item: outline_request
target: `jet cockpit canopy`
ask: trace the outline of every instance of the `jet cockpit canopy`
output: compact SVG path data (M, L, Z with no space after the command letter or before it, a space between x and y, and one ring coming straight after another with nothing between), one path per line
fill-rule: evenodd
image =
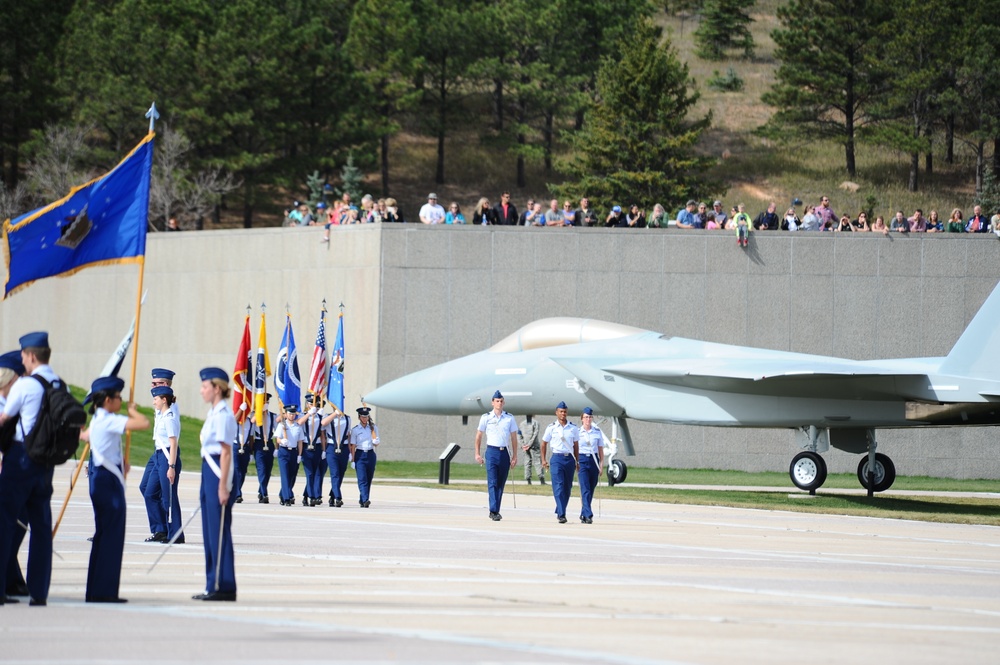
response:
M621 338L643 333L650 331L625 325L592 319L569 317L555 317L535 321L524 326L490 347L489 352L500 353L517 352L534 349Z

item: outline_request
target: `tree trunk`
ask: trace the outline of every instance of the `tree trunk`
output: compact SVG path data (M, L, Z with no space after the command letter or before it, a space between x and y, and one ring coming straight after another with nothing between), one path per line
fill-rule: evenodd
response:
M243 219L243 227L247 229L252 228L252 224L253 214L254 209L252 203L248 202L244 202Z
M544 143L544 166L546 175L552 175L552 160L554 136L554 111L550 109L545 112Z
M933 151L928 151L925 156L925 172L928 177L933 175Z
M985 164L985 141L979 141L976 146L976 163L975 186L975 191L977 195L982 194L983 184L983 180ZM994 155L994 159L996 159L996 155Z
M855 136L855 103L854 80L853 73L849 73L846 84L845 123L845 151L846 169L848 174L852 179L856 177Z
M994 145L993 158L993 170L995 174L1000 174L1000 137L998 137L993 140Z
M382 189L382 196L386 197L390 196L389 172L389 137L388 133L384 133L381 138L381 167Z
M444 184L445 180L445 144L447 113L446 63L442 61L441 66L439 92L438 141L437 152L437 164L435 178L435 184Z
M919 167L919 152L911 152L909 179L908 184L908 191L914 192L918 190L919 181L918 177Z
M955 122L956 121L954 113L950 113L946 119L945 130L946 128L945 139L945 145L946 153L945 157L946 163L950 165L954 163L954 144Z
M503 90L503 81L499 79L494 79L494 127L497 132L502 132L504 127L504 113Z

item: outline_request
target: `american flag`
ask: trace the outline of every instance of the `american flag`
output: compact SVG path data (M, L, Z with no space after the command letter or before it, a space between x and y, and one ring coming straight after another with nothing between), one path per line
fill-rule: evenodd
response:
M327 354L326 345L325 322L326 310L325 307L322 311L311 364L308 387L313 394L321 396L326 384Z

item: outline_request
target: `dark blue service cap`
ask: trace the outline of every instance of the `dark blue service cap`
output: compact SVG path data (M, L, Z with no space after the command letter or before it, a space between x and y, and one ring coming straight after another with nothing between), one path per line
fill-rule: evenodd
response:
M286 404L284 407L284 411L287 413L297 413L299 409L298 410L298 405L294 404Z
M312 401L313 397L314 399L314 394L311 392L307 392L304 397L305 401L307 402Z
M593 411L591 407L585 407L582 412L583 415L593 415Z
M174 393L171 387L167 386L157 386L152 388L150 392L153 397L160 396L173 396Z
M219 379L226 383L229 383L229 376L223 369L216 367L206 367L199 372L202 381L215 379Z
M170 380L172 381L176 373L168 369L162 368L154 368L151 372L151 377L154 379Z
M94 395L99 392L112 393L122 391L125 385L123 379L116 376L109 376L107 377L99 377L92 382L90 393L85 397L84 404L89 404L92 400Z
M560 401L556 407L556 409L566 409L568 408L565 402L564 401Z
M21 359L21 352L18 350L14 350L0 355L0 368L5 368L13 370L17 375L23 375L26 371Z
M504 399L503 396L499 390L496 390L492 398L493 399Z
M370 413L371 409L368 407L360 407L356 409L356 410L359 416L368 416Z
M48 333L43 331L27 333L18 339L22 350L29 347L44 348L49 348Z

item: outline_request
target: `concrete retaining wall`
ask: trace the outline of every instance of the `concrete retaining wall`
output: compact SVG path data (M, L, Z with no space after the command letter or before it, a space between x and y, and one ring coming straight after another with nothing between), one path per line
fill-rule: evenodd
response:
M1000 278L1000 245L993 236L914 235L907 237L844 234L758 233L743 251L730 234L706 231L439 227L390 225L335 228L329 250L316 229L260 229L150 235L144 284L149 291L140 330L137 396L148 403L149 369L163 365L178 371L176 386L183 413L203 417L196 371L209 364L233 368L247 303L252 304L251 331L256 345L261 302L267 303L268 349L273 364L283 329L286 303L292 315L302 374L307 375L322 298L329 302L328 341L334 343L337 305L344 302L347 345L346 394L352 409L361 394L400 375L487 347L533 319L549 316L587 316L697 339L859 359L945 355ZM49 329L55 368L76 385L88 385L128 327L135 308L137 266L90 269L70 278L43 280L0 304L0 349L13 349L23 331ZM628 462L642 466L701 467L751 470L785 470L796 449L788 431L703 428L631 423L638 454ZM995 428L882 431L879 448L894 458L900 474L1000 478ZM457 460L471 462L474 425L463 426L459 417L436 418L383 411L375 413L386 444L380 452L384 459L431 460L452 440L464 446ZM834 450L826 456L832 471L854 471L857 457Z

